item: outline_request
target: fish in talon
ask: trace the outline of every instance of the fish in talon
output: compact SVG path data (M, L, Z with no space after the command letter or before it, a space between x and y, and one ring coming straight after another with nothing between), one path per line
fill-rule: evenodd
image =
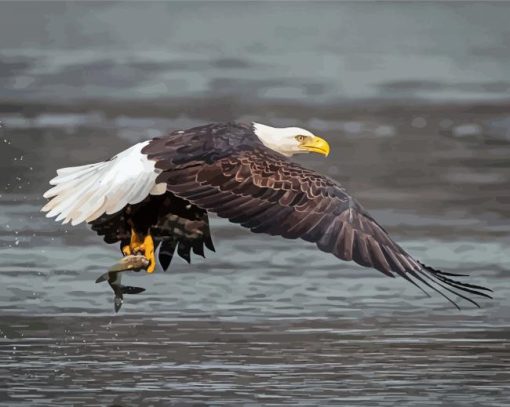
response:
M116 313L119 311L123 303L123 294L137 294L145 291L145 288L129 286L123 286L121 283L121 273L125 271L139 271L148 267L150 262L143 255L130 255L124 257L118 262L111 267L108 271L96 279L96 284L107 280L114 293L114 309Z
M109 268L108 272L136 271L136 272L147 269L151 261L143 255L138 254L134 255L132 254L123 257L115 264Z

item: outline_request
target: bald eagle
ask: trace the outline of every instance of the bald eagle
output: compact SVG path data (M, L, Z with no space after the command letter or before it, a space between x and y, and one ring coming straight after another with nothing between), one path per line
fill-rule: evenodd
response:
M438 292L458 308L456 302L447 295L451 293L479 306L468 294L491 298L487 288L452 279L463 275L442 272L420 263L392 240L384 228L336 181L289 160L295 154L312 152L328 156L330 148L326 141L301 128L276 128L256 123L232 123L213 124L172 132L166 136L138 143L107 161L57 170L57 176L49 182L53 187L43 195L51 200L41 209L49 213L45 216L74 225L86 222L108 243L119 242L123 255L142 254L149 260L148 272L152 273L156 266L156 251L162 269L167 270L175 252L190 263L190 251L204 257L204 247L214 251L208 218L210 212L256 232L313 242L320 250L330 253L343 260L352 260L362 266L374 268L392 278L397 274L427 293L427 288Z

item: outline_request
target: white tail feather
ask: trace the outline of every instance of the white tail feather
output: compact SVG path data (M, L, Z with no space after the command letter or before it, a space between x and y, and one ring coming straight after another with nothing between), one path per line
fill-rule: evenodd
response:
M46 217L52 217L57 216L56 220L75 225L84 221L91 222L105 213L109 214L117 212L127 205L139 203L150 194L157 195L165 193L166 189L166 184L156 184L156 179L160 171L155 168L155 163L141 153L142 148L150 142L148 141L137 144L115 156L111 160L93 164L64 168L57 170L57 176L50 181L52 188L45 192L44 197L52 199L40 210L47 212Z

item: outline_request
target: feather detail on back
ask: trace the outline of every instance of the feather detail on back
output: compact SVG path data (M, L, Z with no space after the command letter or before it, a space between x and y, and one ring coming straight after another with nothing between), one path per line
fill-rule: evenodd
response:
M141 151L149 142L147 141L135 145L124 151L107 161L75 167L64 168L57 170L57 176L49 182L55 186L47 191L43 197L52 199L42 208L48 218L57 216L56 220L75 225L84 221L91 222L103 214L111 214L119 211L128 204L136 204L145 199L149 194L160 195L166 191L165 185L156 184L156 179L160 172L154 166L154 161L148 159Z

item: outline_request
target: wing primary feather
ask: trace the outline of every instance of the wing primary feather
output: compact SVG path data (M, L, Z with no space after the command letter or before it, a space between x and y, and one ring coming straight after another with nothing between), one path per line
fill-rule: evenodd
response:
M462 274L446 272L436 269L422 263L423 262L418 261L419 264L423 267L434 273L439 274L446 276L459 277L467 277L470 275L466 274Z
M369 239L368 242L369 242L368 247L370 253L372 254L371 258L372 262L377 269L384 272L386 274L390 272L391 268L386 258L386 257L381 248L381 245L373 239Z
M357 230L354 230L353 258L356 262L366 267L372 267L373 263L371 260L367 244L367 241L365 236ZM393 273L383 272L389 276L394 277ZM389 269L392 269L391 265Z
M322 250L326 252L333 252L337 243L338 237L340 235L340 231L343 226L344 225L336 219L334 221L329 223L329 224L323 232L321 238L317 242L317 246Z
M332 221L331 216L328 216L328 214L323 214L319 219L319 220L312 225L308 229L301 237L303 240L312 242L316 243L322 236L322 232L324 227L328 227Z
M406 272L411 275L425 285L433 290L439 294L447 300L459 310L461 310L460 306L448 296L440 290L432 285L428 282L420 275L414 270L411 269ZM425 276L432 280L436 284L444 288L448 291L452 292L454 294L459 295L459 294L443 286L438 282L433 280L429 276L425 274ZM425 290L418 285L422 291L426 292ZM430 297L430 294L426 293L428 294L426 295ZM477 305L475 301L474 303Z
M490 288L485 287L453 280L445 277L440 273L438 273L438 270L433 269L420 263L427 275L431 275L436 279L446 284L465 291L481 296L488 298L492 298L490 295L478 290L493 292Z
M403 271L399 266L396 270L392 268L392 271L396 273L401 277L405 279L416 287L421 291L428 297L431 295L412 279L408 276L411 275L415 277L412 270L408 270L404 268ZM391 253L389 248L388 248L383 245L382 247L385 252L387 253Z
M391 263L391 269L395 272L400 275L405 274L405 268L401 263L398 258L395 254L392 249L387 246L383 244L381 247L383 251L386 255L386 259Z
M458 296L480 308L480 305L474 300L458 292L447 286L441 282L432 278L432 276L426 273L422 272L422 276L423 275L427 278L432 281L439 286L451 293ZM435 291L440 292L442 296L450 300L459 310L461 309L454 301L449 299L445 294L438 290Z

